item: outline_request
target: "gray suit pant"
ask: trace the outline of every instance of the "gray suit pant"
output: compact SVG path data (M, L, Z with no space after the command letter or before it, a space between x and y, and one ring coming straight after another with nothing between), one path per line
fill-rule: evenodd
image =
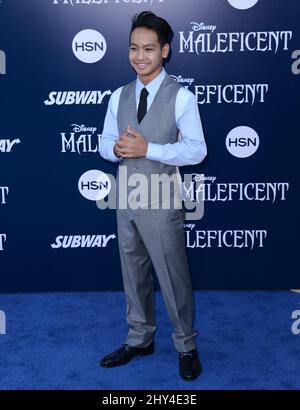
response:
M191 279L187 260L183 227L184 217L184 211L177 209L140 209L136 210L128 209L117 209L118 240L123 281L126 300L126 317L129 327L128 335L125 343L137 347L146 347L153 341L156 330L154 288L152 269L154 267L168 314L173 326L172 338L177 352L186 352L196 347L195 338L198 334L192 327L194 305Z

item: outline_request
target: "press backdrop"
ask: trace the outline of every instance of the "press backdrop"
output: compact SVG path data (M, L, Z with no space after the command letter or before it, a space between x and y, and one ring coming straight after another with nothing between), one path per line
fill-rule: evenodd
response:
M118 87L133 80L136 76L128 62L128 35L133 15L144 10L151 10L169 21L174 30L171 59L164 68L174 79L196 94L209 153L201 165L180 168L182 176L190 176L190 181L184 188L185 197L198 204L204 199L204 213L201 219L185 221L186 243L194 288L219 289L263 288L267 289L299 287L299 209L298 196L299 162L300 2L296 0L12 0L1 0L0 8L0 291L104 290L123 288L118 251L115 213L113 209L100 210L93 196L104 187L96 185L94 169L115 176L117 165L100 158L99 151L104 119L110 94Z

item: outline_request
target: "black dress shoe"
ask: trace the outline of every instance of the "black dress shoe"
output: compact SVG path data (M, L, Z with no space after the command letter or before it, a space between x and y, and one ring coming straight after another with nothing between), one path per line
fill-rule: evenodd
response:
M185 380L193 380L197 378L201 373L202 371L202 367L199 359L197 350L195 349L192 350L188 352L179 352L179 372L181 377Z
M119 349L112 353L106 356L101 360L100 365L103 367L114 367L126 364L132 359L136 356L141 355L139 356L144 356L149 355L154 353L154 341L152 341L150 345L146 347L140 347L142 348L130 346L127 344L123 344Z

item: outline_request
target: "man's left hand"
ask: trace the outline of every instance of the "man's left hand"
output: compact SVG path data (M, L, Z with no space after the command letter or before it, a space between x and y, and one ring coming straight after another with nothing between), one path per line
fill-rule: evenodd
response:
M148 146L148 142L144 136L140 133L135 130L128 124L125 134L123 133L119 139L116 143L117 148L120 155L125 158L132 158L145 157L147 152ZM129 136L126 134L130 134Z

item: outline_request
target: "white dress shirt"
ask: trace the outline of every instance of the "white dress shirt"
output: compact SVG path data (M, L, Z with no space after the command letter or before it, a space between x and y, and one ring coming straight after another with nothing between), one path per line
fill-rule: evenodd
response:
M198 164L204 159L207 153L207 149L204 137L202 124L195 95L190 91L182 87L176 96L175 111L176 124L180 132L178 142L174 143L161 144L148 142L148 147L145 159L158 161L170 165L178 166ZM121 161L123 157L119 158L114 154L113 149L115 142L119 135L117 123L117 115L120 96L122 88L121 86L112 93L109 101L104 124L100 147L100 155L106 159L115 162ZM149 94L147 98L147 109L148 111L160 86L166 75L166 71L163 67L161 73L145 86L137 77L136 86L136 105L138 109L140 92L142 88L146 87Z

